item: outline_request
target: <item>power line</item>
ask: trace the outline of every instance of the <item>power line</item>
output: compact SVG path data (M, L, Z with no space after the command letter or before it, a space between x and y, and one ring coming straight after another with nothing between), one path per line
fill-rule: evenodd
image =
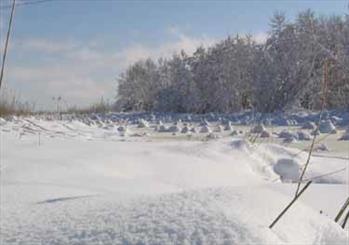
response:
M0 77L0 88L1 90L2 79L3 81L4 69L5 65L6 57L8 46L10 34L11 32L12 22L14 14L15 7L16 3L16 0L13 0L12 8L9 22L8 29L6 37L5 46L2 61Z
M34 0L30 1L22 1L16 4L16 7L26 5L33 5L42 3L47 2L56 1L54 0ZM0 5L0 10L10 9L12 8L12 4L9 4L5 5Z

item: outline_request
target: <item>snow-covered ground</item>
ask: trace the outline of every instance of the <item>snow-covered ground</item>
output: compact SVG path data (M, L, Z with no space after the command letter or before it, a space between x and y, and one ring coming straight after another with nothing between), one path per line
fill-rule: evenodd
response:
M163 118L146 121L120 117L116 120L110 118L65 118L61 120L49 120L43 117L0 119L1 131L1 157L0 244L349 244L348 229L344 230L332 220L349 194L348 186L349 172L349 142L338 139L345 133L345 117L337 121L335 134L319 134L323 147L317 148L305 177L314 181L302 196L272 230L267 227L294 196L300 169L306 161L307 152L303 151L311 141L297 140L286 142L278 136L285 129L291 134L302 130L311 134L310 130L301 129L301 124L317 116L308 116L295 125L267 126L270 137L253 139L248 133L251 127L242 123L239 116L226 131L227 122L221 119L206 121L201 119L185 122ZM210 132L200 133L202 126ZM180 132L186 126L189 132ZM166 129L163 133L160 126Z

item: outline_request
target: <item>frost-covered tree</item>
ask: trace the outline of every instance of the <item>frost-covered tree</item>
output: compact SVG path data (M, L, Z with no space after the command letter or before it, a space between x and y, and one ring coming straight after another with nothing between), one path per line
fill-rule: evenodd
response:
M321 104L321 89L324 76L324 67L327 67L328 92L327 107L332 108L349 108L349 16L317 17L312 11L308 10L300 13L293 22L287 21L285 15L281 13L277 13L271 18L269 36L264 44L254 42L252 36L241 36L229 37L208 48L199 47L192 55L188 55L183 52L174 55L168 59L160 59L155 62L150 59L137 62L129 67L121 76L118 81L118 87L117 106L123 110L137 110L203 113L212 112L233 112L252 107L256 110L264 112L272 112L280 110L286 110L293 107L301 107L309 109L319 109Z

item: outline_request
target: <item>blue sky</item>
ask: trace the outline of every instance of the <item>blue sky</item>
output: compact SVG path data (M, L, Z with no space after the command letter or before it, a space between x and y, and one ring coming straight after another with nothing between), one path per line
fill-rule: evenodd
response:
M318 14L330 15L335 14L343 15L348 12L348 0L298 0L288 1L284 0L264 1L212 1L206 0L184 1L158 0L128 1L56 0L38 4L18 6L15 14L14 27L8 58L6 74L4 81L7 91L15 92L22 99L36 103L37 109L50 109L55 107L51 97L62 96L65 104L83 106L99 100L100 96L112 100L116 92L116 78L128 65L140 58L168 56L183 49L189 53L200 45L208 46L229 35L250 33L256 36L256 40L263 41L267 34L269 18L276 11L284 11L291 21L298 12L310 8ZM1 47L6 29L9 9L1 9L0 14ZM10 0L0 0L1 6L9 4Z

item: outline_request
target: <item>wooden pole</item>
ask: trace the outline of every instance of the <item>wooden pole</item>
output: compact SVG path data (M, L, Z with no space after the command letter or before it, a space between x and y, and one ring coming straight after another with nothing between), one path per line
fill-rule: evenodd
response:
M14 16L14 12L16 3L16 0L13 0L13 2L9 22L6 39L5 42L4 52L3 54L1 67L0 76L0 88L1 90L2 80L3 80L5 64L8 47L9 40L11 31L13 16Z
M349 209L342 224L342 228L344 229L349 218Z
M287 211L295 202L302 194L308 187L312 182L313 181L309 181L292 200L284 209L271 224L269 227L271 229L278 221Z
M309 151L308 155L307 160L304 166L298 182L297 187L295 194L295 196L297 196L306 171L311 159L312 152L314 148L318 131L319 131L320 125L322 119L322 115L326 105L326 101L328 84L328 68L329 62L330 61L326 60L325 61L323 69L323 73L322 92L321 111L320 110L318 122L315 130L314 133L311 145Z
M341 217L343 214L345 210L349 204L349 197L348 197L342 206L337 215L338 216L336 216L334 221L337 222L338 222Z

